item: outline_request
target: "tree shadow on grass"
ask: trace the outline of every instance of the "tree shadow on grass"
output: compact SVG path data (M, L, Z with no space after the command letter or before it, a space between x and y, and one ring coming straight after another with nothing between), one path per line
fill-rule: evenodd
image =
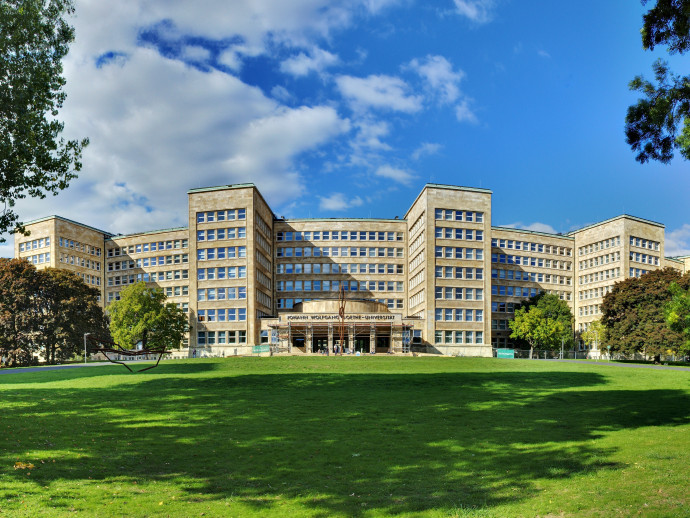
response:
M11 421L2 420L8 434L4 466L29 452L44 451L46 460L58 456L57 462L39 466L30 476L38 492L50 491L52 482L96 480L103 484L116 479L125 485L143 481L169 482L185 492L189 501L211 501L233 497L260 510L279 512L280 499L296 499L314 515L359 515L372 510L388 514L412 513L445 507L492 507L525 499L538 493L538 479L565 479L583 473L619 468L610 459L614 452L591 442L605 432L649 426L670 426L690 423L690 397L682 390L581 390L604 385L606 379L596 373L560 372L531 373L505 372L497 373L387 374L279 374L200 378L160 377L108 389L26 389L14 398ZM70 496L56 494L54 504L73 505L74 490ZM22 473L6 469L4 474L26 480Z

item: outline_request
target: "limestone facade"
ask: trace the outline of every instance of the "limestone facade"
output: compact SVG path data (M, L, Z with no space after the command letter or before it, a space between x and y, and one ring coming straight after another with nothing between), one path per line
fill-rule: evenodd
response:
M189 314L190 332L182 350L189 355L227 355L252 353L256 346L274 345L300 354L332 352L334 345L363 353L408 351L410 345L425 345L447 355L490 356L493 348L511 346L508 328L516 304L539 291L554 293L569 304L575 317L575 331L582 331L599 316L602 298L616 282L657 268L672 267L684 273L690 265L690 258L664 258L664 225L625 214L564 235L491 226L491 190L434 184L426 185L402 219L278 219L253 183L189 190L188 195L188 227L117 236L55 215L25 224L31 235L15 237L15 257L26 258L38 266L74 270L89 284L100 289L104 307L117 298L123 287L140 280L162 289L170 299ZM342 321L334 309L341 287L346 295L347 322ZM341 323L347 337L341 345L338 331Z

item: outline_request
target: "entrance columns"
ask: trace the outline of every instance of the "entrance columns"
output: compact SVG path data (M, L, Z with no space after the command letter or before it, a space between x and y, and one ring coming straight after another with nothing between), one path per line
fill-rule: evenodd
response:
M313 353L313 349L312 345L313 341L313 333L312 324L308 324L308 325L305 330L305 349L308 354L309 354Z
M329 353L333 353L333 327L332 323L328 323L328 341L327 345Z
M370 354L375 354L376 350L376 328L375 324L371 324L370 327Z

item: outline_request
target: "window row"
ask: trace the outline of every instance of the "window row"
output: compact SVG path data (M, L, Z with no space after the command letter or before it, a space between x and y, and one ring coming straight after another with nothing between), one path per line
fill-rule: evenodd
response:
M619 267L583 275L579 277L579 284L588 284L593 282L597 282L615 278L620 277L621 273Z
M257 302L263 305L268 308L272 308L272 299L270 296L259 290L256 290L256 296Z
M403 292L403 282L389 281L349 281L345 280L341 281L335 280L300 280L296 281L277 281L277 291L338 291L341 285L345 291L390 291Z
M423 212L417 219L414 224L410 227L409 232L409 236L412 237L425 226L425 219L424 217L425 213Z
M459 330L453 331L447 330L449 331L435 331L435 344L483 344L483 331L461 331Z
M50 246L50 237L46 237L25 242L19 243L19 251L22 252L27 251L34 250Z
M197 309L197 320L200 322L219 322L246 321L246 308L215 308L211 309Z
M108 271L115 271L139 268L144 268L177 264L188 263L188 254L178 254L174 255L170 255L149 257L123 261L108 262Z
M632 236L630 236L630 245L642 248L659 251L660 249L660 243L658 242L641 238Z
M551 265L554 265L550 261L542 258L523 256L500 254L492 253L492 263L509 264L544 268L547 267L552 267L556 268L557 266L546 266L547 262ZM571 266L570 262L563 263L563 268L558 269L563 269L570 270ZM560 262L559 266L561 266Z
M100 276L98 276L87 274L81 273L77 273L82 279L85 283L94 286L100 286L101 284L101 280Z
M467 288L455 287L435 286L435 298L438 300L483 300L483 289L479 288Z
M101 248L79 242L74 240L70 240L66 238L59 237L59 246L72 249L92 255L100 257L101 255Z
M241 220L246 220L246 209L230 209L228 210L197 212L197 223L208 223L224 221Z
M640 262L646 264L655 265L659 266L659 257L641 253L631 252L630 255L630 261Z
M635 277L639 278L640 276L645 274L649 272L649 270L643 269L634 268L630 268L630 272L629 276L631 277Z
M410 255L411 255L424 244L425 240L424 239L424 233L422 233L417 237L415 238L413 242L409 245L409 249Z
M265 236L269 239L271 239L271 231L268 224L259 216L257 215L255 218L255 223L257 228L261 230ZM259 234L258 235L263 239L263 238L264 237Z
M424 281L425 277L425 272L426 271L422 270L411 278L409 281L409 289L411 290L415 288Z
M422 288L422 290L410 297L409 300L410 308L412 308L424 302L425 298L424 297L424 291Z
M231 247L209 248L197 249L197 260L203 261L204 260L219 260L241 258L246 258L246 246L240 246L238 247Z
M514 310L517 303L509 302L492 302L492 312L509 313L514 313Z
M327 240L348 240L352 241L356 240L365 241L403 241L403 233L389 231L385 232L367 231L304 231L300 232L284 231L276 233L276 241L304 241Z
M144 273L132 274L128 275L118 276L108 278L108 286L119 285L113 280L111 283L111 279L122 279L120 284L132 284L136 282L152 282L170 280L188 279L188 270L173 270L175 271Z
M483 310L477 309L447 308L435 308L435 321L453 321L476 322L483 322Z
M598 298L603 297L613 289L613 286L604 286L602 287L594 288L592 289L579 291L579 300L586 300L594 298Z
M277 257L339 257L403 257L403 248L351 247L277 247Z
M450 209L435 209L435 219L440 220L473 222L482 223L483 221L483 212L470 211Z
M435 257L440 258L474 260L483 260L483 249L452 247L447 247L435 246Z
M511 296L518 297L522 297L526 298L534 296L543 291L537 288L530 288L518 286L514 286L492 285L492 295Z
M617 236L615 237L602 240L580 247L579 246L578 252L580 256L611 248L616 246L620 246L621 242L621 236Z
M197 269L197 276L198 280L216 280L240 278L246 278L247 272L247 268L244 266L234 267L203 268Z
M438 239L447 239L466 240L483 241L483 230L479 230L447 227L435 227L435 237Z
M76 256L60 253L59 262L79 266L97 271L101 271L101 265L100 261L95 261L90 259L86 259L82 257ZM45 262L49 262L50 258L50 254L46 252Z
M201 289L197 289L197 301L203 301L228 300L243 299L247 299L247 288L242 286L243 287L222 287Z
M35 265L47 263L50 263L50 254L49 252L43 253L25 257L27 261ZM80 258L77 258L77 262L78 260Z
M491 329L494 330L510 330L510 328L508 324L511 320L499 319L492 319L491 325Z
M483 278L483 268L454 267L446 266L437 266L435 269L435 278L449 278L473 280L471 279L482 280Z
M568 247L553 245L547 245L540 243L518 241L516 240L497 239L493 238L491 242L492 247L504 249L510 249L552 254L570 256L572 255L572 249Z
M579 316L589 316L602 314L601 313L600 305L590 305L588 306L581 306L579 309Z
M167 297L171 297L188 296L189 288L186 284L182 286L168 286L162 289Z
M365 274L403 274L403 264L371 263L278 263L277 268L277 274L314 274L347 273L354 274L358 273Z
M115 248L109 248L107 251L107 257L115 257L138 253L143 253L188 248L188 240L185 239L178 240L156 241L145 243Z
M613 262L620 261L621 257L621 251L617 251L607 254L605 254L587 259L583 261L579 261L579 267L581 270L596 267L601 265L608 264Z
M246 238L246 227L231 227L229 228L221 228L197 231L197 241L207 241L231 239L242 239Z
M270 243L268 242L266 238L264 238L262 234L258 232L255 233L256 238L256 242L269 256L272 255L272 247Z
M246 344L246 331L197 331L197 345L202 346L209 345L242 344Z

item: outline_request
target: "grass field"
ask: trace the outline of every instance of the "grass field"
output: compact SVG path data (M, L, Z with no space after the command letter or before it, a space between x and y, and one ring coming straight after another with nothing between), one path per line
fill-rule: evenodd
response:
M171 361L143 374L130 374L121 366L95 367L0 376L0 424L3 439L0 454L0 516L462 516L690 516L688 481L690 473L690 372L627 368L582 363L456 358L325 357L311 358L280 357Z

